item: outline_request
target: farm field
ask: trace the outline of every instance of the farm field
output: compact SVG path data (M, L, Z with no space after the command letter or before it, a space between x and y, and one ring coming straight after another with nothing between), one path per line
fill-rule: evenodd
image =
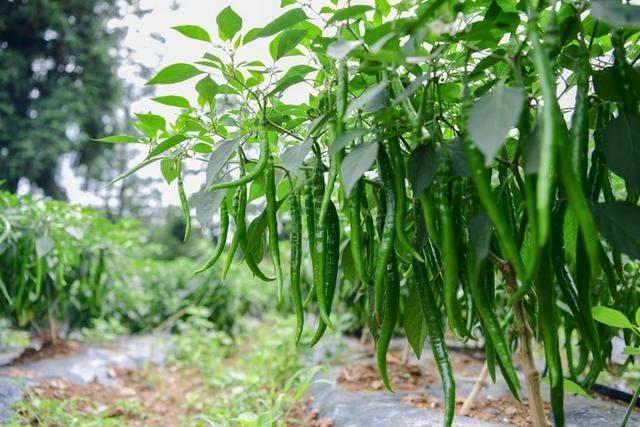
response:
M0 2L0 421L7 426L536 426L639 426L640 335L640 2L615 0L473 0L267 0L263 3L187 0L162 3L145 0L32 0Z

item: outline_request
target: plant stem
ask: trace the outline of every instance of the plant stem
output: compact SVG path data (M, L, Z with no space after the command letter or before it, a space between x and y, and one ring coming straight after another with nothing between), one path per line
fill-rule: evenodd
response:
M640 380L636 389L636 390L630 403L625 414L625 416L621 424L621 427L626 427L627 424L632 413L634 408L635 408L638 398L640 394Z
M532 348L532 331L527 323L524 309L521 300L514 302L512 306L515 318L517 328L520 338L520 356L525 376L525 380L527 387L530 412L532 419L532 425L536 427L546 427L547 425L543 401L540 388L539 373L535 364ZM510 295L514 293L518 287L516 278L511 264L507 262L502 262L500 267L507 284L507 290Z
M477 378L473 388L465 400L463 405L459 413L461 415L466 416L470 410L473 404L482 390L486 384L486 378L488 374L488 365L485 361L481 372Z

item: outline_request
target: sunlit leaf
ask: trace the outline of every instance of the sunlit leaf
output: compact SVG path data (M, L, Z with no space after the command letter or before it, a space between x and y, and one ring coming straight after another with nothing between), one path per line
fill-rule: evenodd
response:
M222 40L231 40L242 28L243 19L230 7L232 6L227 6L218 14L216 18L216 22L218 26L218 31L220 36Z
M595 320L602 323L612 327L619 328L632 328L632 324L624 314L617 310L610 308L602 306L597 306L592 308L592 315Z
M138 138L133 136L125 135L111 135L113 136L109 136L92 140L94 141L110 143L138 143L140 142Z
M354 5L354 6L338 9L333 15L327 22L327 26L336 22L354 18L362 15L368 11L373 10L373 7L368 5Z
M178 83L189 79L203 73L203 72L193 65L184 63L177 63L166 67L161 70L150 80L145 85L164 84L169 84Z
M211 42L211 39L207 31L201 27L196 25L179 25L181 26L171 27L175 30L188 37L193 39L207 42Z
M169 96L164 96L152 98L152 100L161 104L182 108L191 108L189 101L185 98L181 96L171 95L167 95Z

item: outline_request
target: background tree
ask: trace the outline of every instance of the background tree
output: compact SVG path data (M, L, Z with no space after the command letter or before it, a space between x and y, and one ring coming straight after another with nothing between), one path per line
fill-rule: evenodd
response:
M102 172L91 165L110 147L97 144L86 144L88 140L116 130L115 108L120 104L124 85L115 72L118 64L117 51L121 31L108 28L107 23L119 15L119 6L115 0L71 0L62 2L52 0L18 1L9 0L0 3L0 110L0 179L6 180L6 188L15 192L21 178L27 178L31 184L40 188L48 195L63 199L65 195L56 177L60 156L74 152L74 165L86 165L85 176L97 176Z

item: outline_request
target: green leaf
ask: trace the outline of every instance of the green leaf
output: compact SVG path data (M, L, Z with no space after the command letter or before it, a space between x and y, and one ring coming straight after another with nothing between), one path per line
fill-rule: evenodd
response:
M607 164L612 171L621 177L632 187L640 193L640 117L634 114L622 113L617 117L608 123L603 131L603 136L602 149Z
M599 230L608 242L616 249L637 260L640 260L640 207L628 202L619 201L617 202L607 202L594 204L592 208L594 219Z
M354 18L362 15L366 12L373 10L373 6L363 5L356 5L350 7L338 9L331 18L327 21L327 25L330 25L336 22Z
M414 351L418 359L420 358L428 332L427 325L421 306L420 300L416 286L414 285L409 287L409 293L405 307L403 324L407 340Z
M229 5L218 14L216 18L216 22L218 26L218 31L221 38L224 41L232 39L242 28L243 20Z
M265 243L265 235L268 222L267 220L266 209L250 223L247 229L247 235L248 241L247 254L244 256L251 256L257 264L263 259L266 246Z
M633 326L627 317L622 313L614 309L602 306L597 306L592 308L592 315L595 320L606 325L616 328L625 328L623 329L631 328Z
M378 142L372 142L370 143L363 143L354 148L343 160L341 166L340 177L342 181L345 195L348 196L356 183L363 175L366 171L370 169L377 156L378 148Z
M109 183L112 184L121 180L129 176L152 163L156 162L157 161L161 159L157 157L153 158L149 158L145 160L124 172Z
M284 76L277 82L275 87L269 94L269 96L277 94L296 84L300 83L304 81L307 74L311 72L316 70L315 68L307 65L297 65L290 68Z
M432 183L436 175L438 163L438 153L433 143L428 145L420 145L412 152L408 160L407 167L407 177L412 187L415 196L419 195L423 191Z
M237 149L243 140L244 136L242 136L220 142L211 155L208 162L206 172L206 179L205 181L207 186L211 185L211 184L227 162L231 156Z
M417 78L406 87L404 91L397 96L394 100L393 106L396 106L406 99L410 97L421 87L423 82L427 80L429 74L424 74Z
M110 143L138 143L140 142L139 138L133 136L125 135L111 135L113 136L109 136L92 140L94 141Z
M376 99L379 96L385 93L388 83L384 81L366 89L361 95L350 102L345 112L345 117L347 117L358 110L363 109L370 103Z
M638 308L635 313L635 321L637 326L640 326L640 308Z
M571 379L564 378L563 381L563 386L565 393L570 393L583 396L584 397L591 398L585 390L578 384L570 380Z
M277 60L285 56L295 48L305 37L308 31L305 30L295 29L293 30L285 31L280 38L277 46L276 53L274 60Z
M304 161L311 149L313 141L311 138L307 138L306 140L296 145L287 148L282 154L280 162L281 166L290 171L293 175L297 174Z
M191 204L195 207L196 213L196 217L202 228L205 228L209 226L215 213L216 213L226 194L226 190L219 190L211 192L207 190L207 185L203 185L198 192L193 194L191 198ZM226 175L221 179L215 182L221 182L229 180L228 175Z
M624 95L621 90L619 82L617 80L616 73L613 67L608 67L593 72L593 81L595 92L602 98L609 101L620 103L624 103ZM640 70L629 66L630 82L633 87L636 97L640 97Z
M475 104L470 111L467 124L469 135L484 155L486 166L490 166L497 152L504 144L508 131L516 125L524 104L524 91L520 87L507 88L500 82L495 89L481 97Z
M349 241L342 251L341 266L342 273L345 279L349 280L351 283L355 283L358 278L353 258L351 247L351 241Z
M153 114L147 114L137 113L136 116L138 118L140 127L146 134L153 137L160 131L164 131L166 127L166 120L161 116Z
M617 0L591 0L591 15L603 22L615 27L636 28L640 28L640 7L635 5L623 4Z
M178 177L178 161L174 158L163 158L160 162L160 166L161 172L167 184L169 184Z
M338 152L347 146L351 142L369 133L370 131L365 129L355 128L351 128L336 137L332 144L329 147L328 151L330 155L332 155Z
M445 141L445 147L451 163L452 172L454 176L463 177L470 176L469 166L465 152L463 142L459 138L455 138L449 141Z
M171 27L175 30L188 37L193 39L207 42L211 42L211 39L207 31L201 27L196 25L179 25L181 26Z
M285 7L296 3L296 0L281 0L280 7L283 8Z
M329 45L327 48L327 55L337 61L343 60L342 59L349 54L348 53L362 45L364 43L360 40L356 41L346 40L337 40Z
M255 29L246 34L243 41L245 44L255 39L274 35L284 30L292 28L300 22L308 20L308 18L304 11L300 7L295 9L291 9L280 16L263 28Z
M292 76L285 79L281 79L273 90L269 92L269 96L275 95L282 92L291 86L300 83L304 81L304 77L300 76Z
M164 96L152 98L152 100L161 104L171 106L182 108L186 108L187 109L191 107L189 101L185 98L181 96L171 95L167 95L169 96Z
M476 267L486 258L489 252L492 233L492 224L489 217L484 210L473 216L469 222L469 237L472 248Z
M211 103L214 99L218 92L219 85L208 76L207 76L202 79L196 84L195 88L197 92L206 102Z
M161 142L155 147L150 151L147 157L149 158L154 157L158 155L163 153L179 144L187 139L186 135L180 134L170 136Z
M210 144L205 143L201 142L199 142L195 144L190 148L195 152L201 154L207 154L212 152L212 148Z
M316 68L305 64L296 65L289 68L285 74L280 80L284 80L293 76L300 77L305 77L311 72L316 71Z
M184 63L176 63L168 66L159 71L152 79L148 81L145 85L164 84L169 84L178 83L189 79L195 76L204 73L193 65Z
M631 346L625 346L625 347L622 352L623 354L627 355L636 356L640 356L640 348L635 347Z

